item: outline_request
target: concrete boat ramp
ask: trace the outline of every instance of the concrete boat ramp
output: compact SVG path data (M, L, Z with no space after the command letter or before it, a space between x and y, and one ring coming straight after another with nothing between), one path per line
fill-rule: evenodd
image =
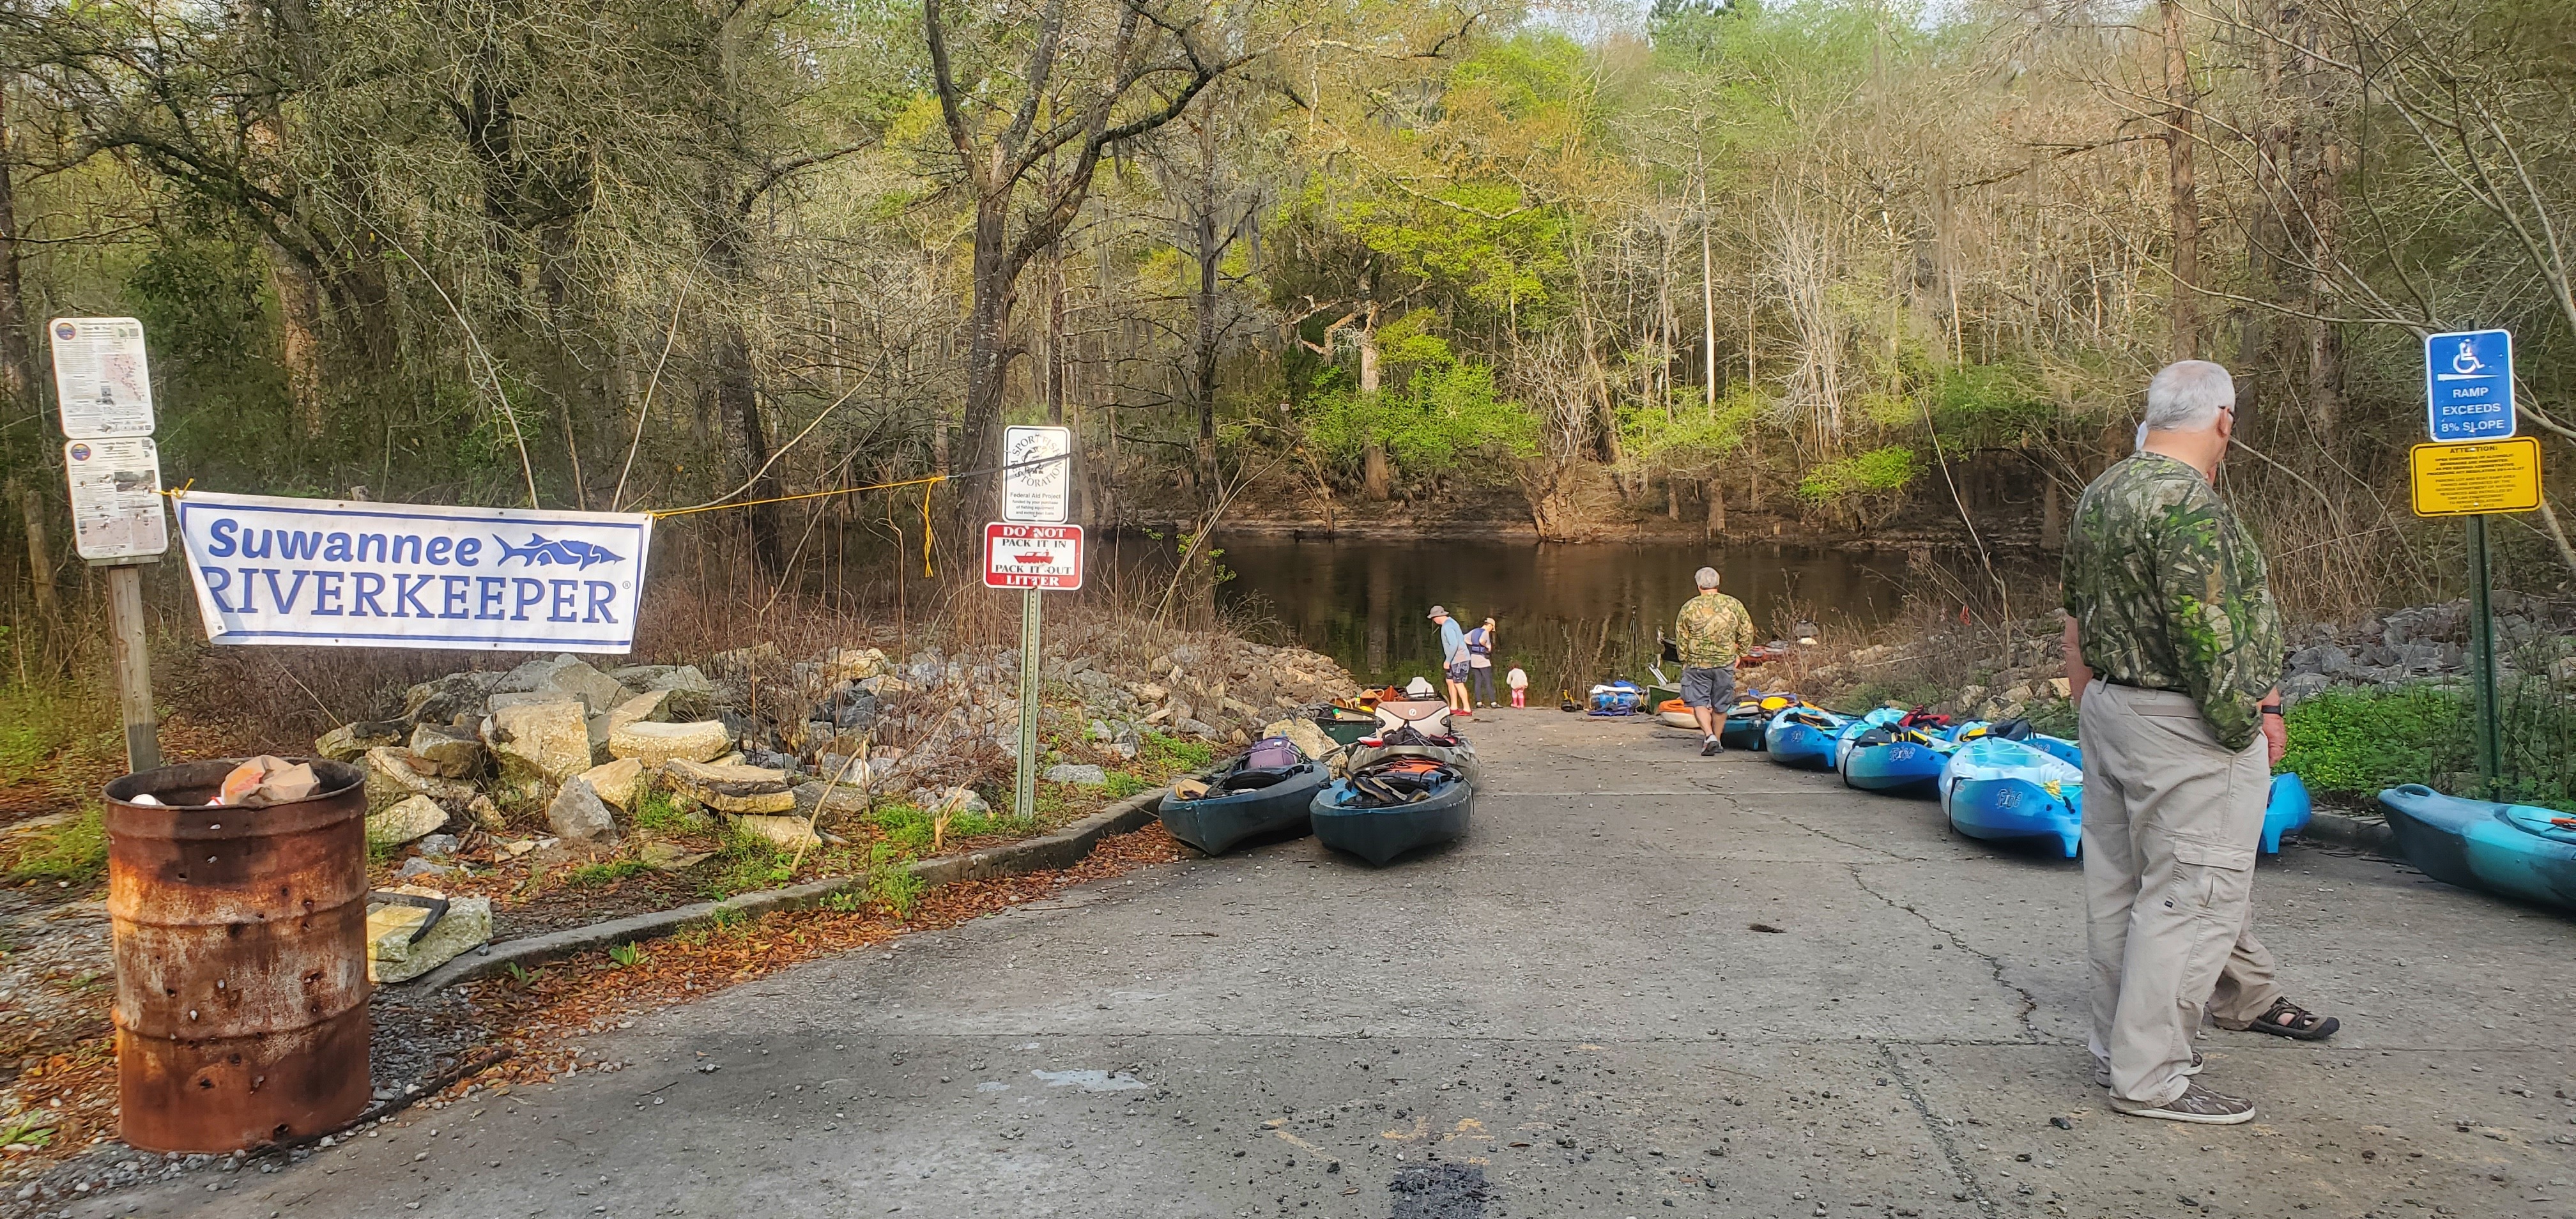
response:
M579 1217L584 1216L1777 1216L2576 1216L2575 924L2435 883L2377 856L2295 844L2256 879L2259 924L2301 1000L2346 1022L2327 1044L2210 1031L2208 1083L2261 1103L2255 1124L2215 1129L2125 1118L2108 1111L2083 1046L2083 945L2075 864L2001 851L1951 834L1932 803L1866 795L1742 752L1705 760L1683 732L1538 710L1486 713L1467 728L1488 766L1468 840L1375 872L1300 839L1142 872L901 945L798 967L582 1043L630 1067L405 1119L277 1172L203 1173L70 1206L74 1215Z

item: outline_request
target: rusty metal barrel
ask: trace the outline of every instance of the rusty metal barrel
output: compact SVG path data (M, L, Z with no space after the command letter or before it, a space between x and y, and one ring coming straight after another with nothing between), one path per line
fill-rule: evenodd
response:
M311 1136L347 1124L371 1099L365 922L367 895L364 774L350 764L313 760L320 788L311 798L259 808L207 805L236 761L189 763L125 776L108 784L109 895L117 985L115 1006L122 1136L131 1146L151 1151L218 1153ZM131 803L147 793L161 806Z

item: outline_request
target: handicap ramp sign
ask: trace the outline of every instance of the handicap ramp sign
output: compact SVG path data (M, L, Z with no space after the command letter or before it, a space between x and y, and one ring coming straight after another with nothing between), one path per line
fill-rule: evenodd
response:
M2512 346L2510 332L2496 329L2434 334L2425 338L2429 433L2433 441L2447 443L2500 440L2514 436L2517 427L2513 398Z

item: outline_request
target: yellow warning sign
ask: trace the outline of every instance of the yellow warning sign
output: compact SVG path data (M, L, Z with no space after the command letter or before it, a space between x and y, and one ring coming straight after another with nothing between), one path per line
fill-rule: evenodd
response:
M2540 451L2537 437L2522 437L2493 442L2416 444L2411 451L2413 511L2420 516L2439 516L2526 512L2539 507L2541 494Z

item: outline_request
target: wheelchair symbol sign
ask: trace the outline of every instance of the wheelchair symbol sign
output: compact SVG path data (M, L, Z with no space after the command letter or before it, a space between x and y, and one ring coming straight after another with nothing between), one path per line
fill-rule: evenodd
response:
M2501 440L2515 435L2517 422L2513 399L2512 348L2510 333L2501 329L2436 334L2425 337L2428 431L2433 441L2448 443Z

